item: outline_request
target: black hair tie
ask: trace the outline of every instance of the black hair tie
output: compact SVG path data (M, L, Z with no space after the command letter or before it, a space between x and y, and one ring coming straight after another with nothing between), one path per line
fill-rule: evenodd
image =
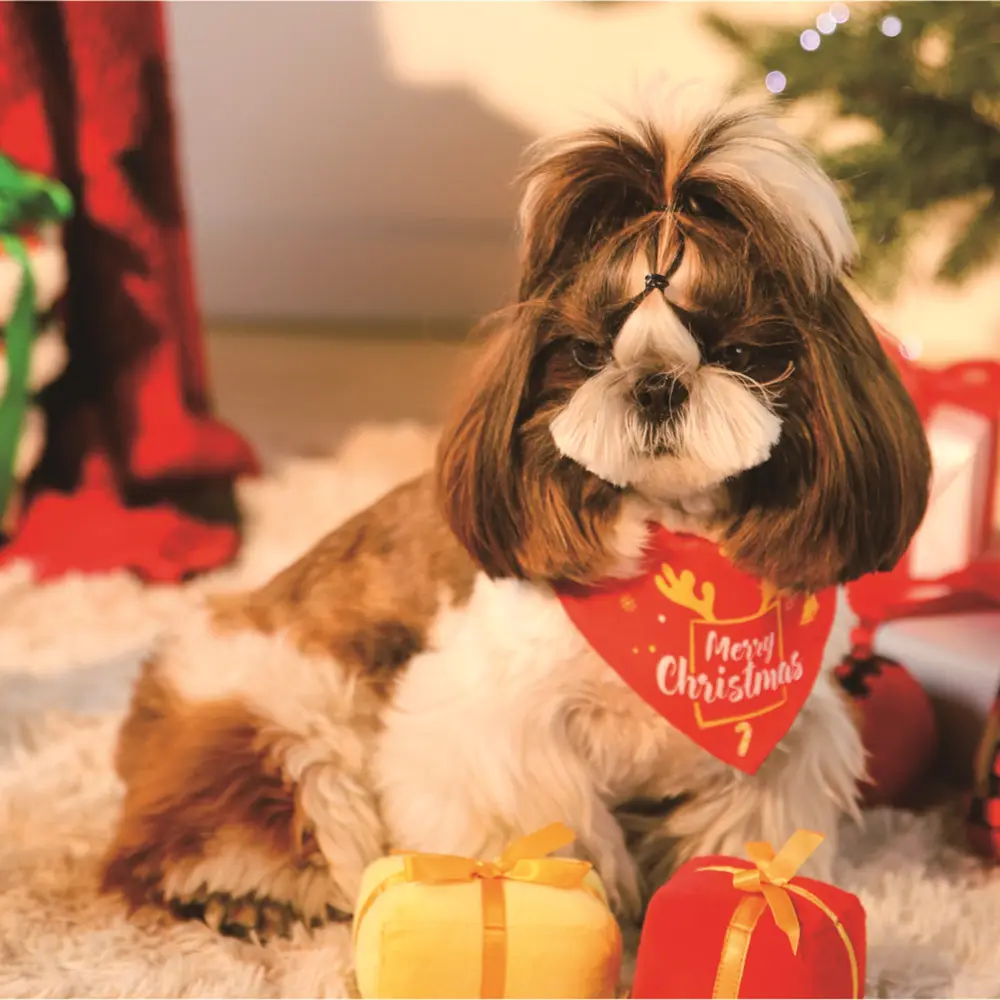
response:
M662 292L667 289L670 280L678 270L682 262L685 249L685 241L683 232L678 229L679 243L677 253L666 272L661 274L655 272L645 275L644 295L656 289Z

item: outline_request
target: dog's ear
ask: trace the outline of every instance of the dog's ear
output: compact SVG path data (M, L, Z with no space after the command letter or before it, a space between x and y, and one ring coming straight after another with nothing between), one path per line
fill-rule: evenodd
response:
M520 539L520 458L517 452L517 424L528 383L535 347L530 321L516 311L492 317L492 329L486 329L487 341L442 434L438 450L437 470L439 497L451 529L476 562L492 577L524 575L517 555Z
M521 275L517 306L488 320L489 336L478 365L443 434L438 453L437 471L440 500L449 525L473 558L490 576L589 582L616 568L613 532L621 502L621 493L558 452L550 431L553 398L567 388L547 383L545 329L552 302L604 242L631 224L652 225L648 218L663 202L663 145L652 131L623 132L613 128L596 128L535 145L522 178L525 188L521 206ZM566 320L566 302L561 303L563 324Z
M666 197L664 185L666 154L662 137L649 126L638 124L629 130L603 126L536 143L529 152L528 161L521 178L524 188L519 219L522 240L520 294L521 302L547 293L558 279L572 273L575 267L609 235L618 234L633 222L664 211Z
M497 314L477 366L446 426L439 445L436 472L440 504L450 528L476 562L489 576L543 580L592 581L609 570L614 560L609 546L620 503L619 492L558 453L548 427L550 415L540 407L545 391L533 384L543 376L536 369L539 341L539 310L530 305Z
M904 554L926 511L932 462L919 414L865 315L841 283L837 282L814 320L801 323L802 352L781 404L782 436L769 460L734 484L735 521L727 544L733 559L783 588L814 591L877 571L890 571Z

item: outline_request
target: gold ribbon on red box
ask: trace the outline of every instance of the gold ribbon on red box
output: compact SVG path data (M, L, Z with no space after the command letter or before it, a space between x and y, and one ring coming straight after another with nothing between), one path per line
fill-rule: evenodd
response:
M733 887L749 894L737 906L728 925L720 957L713 993L713 1000L738 997L753 932L765 911L769 910L776 924L787 937L792 953L797 954L800 942L801 930L792 895L804 899L821 910L832 922L846 949L852 979L852 997L857 1000L860 989L858 963L853 943L836 914L815 894L791 882L805 862L825 839L822 835L812 831L800 830L776 853L771 845L765 842L753 842L746 845L747 854L756 867L747 869L727 866L706 866L700 871L714 871L732 874Z

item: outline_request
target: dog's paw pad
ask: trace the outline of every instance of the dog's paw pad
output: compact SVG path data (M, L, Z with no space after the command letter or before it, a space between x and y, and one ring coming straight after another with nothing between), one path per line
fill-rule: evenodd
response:
M257 931L262 941L278 938L290 938L292 926L301 919L290 905L277 902L266 898L259 904L258 915Z
M287 938L291 936L291 928L301 918L290 905L268 898L251 895L236 897L223 893L203 893L184 899L175 898L170 901L170 909L180 919L199 919L212 929L223 935L246 941L256 941L263 944L276 938Z
M339 909L329 904L326 907L326 922L333 923L343 923L352 921L352 914Z

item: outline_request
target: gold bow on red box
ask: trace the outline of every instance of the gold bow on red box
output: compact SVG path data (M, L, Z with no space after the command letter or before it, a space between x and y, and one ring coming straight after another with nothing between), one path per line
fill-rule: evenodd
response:
M748 869L725 866L704 866L701 871L718 871L732 874L734 888L749 894L737 907L728 927L718 968L713 998L738 998L753 931L765 910L769 910L776 924L786 934L793 955L798 953L801 936L801 927L791 895L804 899L821 910L833 923L846 948L852 981L852 998L859 997L858 964L853 944L836 914L815 894L791 881L805 862L824 840L823 835L801 829L776 853L771 845L765 842L751 842L746 845L747 854L756 867Z

